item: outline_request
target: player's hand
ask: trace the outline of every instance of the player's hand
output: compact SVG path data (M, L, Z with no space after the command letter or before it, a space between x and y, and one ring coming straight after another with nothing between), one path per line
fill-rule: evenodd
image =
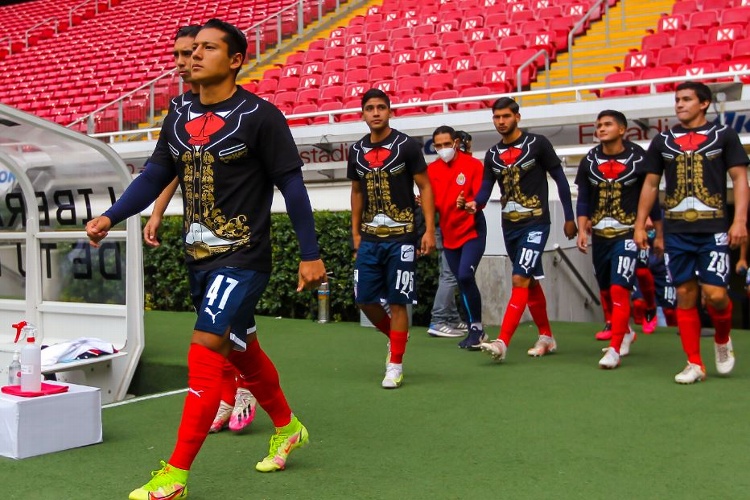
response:
M420 256L426 256L433 252L436 248L436 239L434 230L430 231L426 231L421 240Z
M86 232L90 241L90 245L96 248L100 247L99 242L107 236L112 224L110 219L105 216L100 216L89 221L86 225Z
M577 247L582 253L586 254L588 246L588 236L585 230L578 230Z
M321 283L327 280L326 270L322 259L311 261L301 261L299 265L297 293L303 290L310 290L318 288Z
M747 230L746 224L733 223L730 228L728 232L729 240L729 244L730 248L737 248L747 242L748 235Z
M161 217L151 216L147 222L143 230L143 235L144 241L148 246L155 247L159 247L160 243L157 238L158 232L161 222Z
M464 191L462 190L459 194L456 200L456 207L460 209L465 209L466 204L466 200L464 195Z
M748 265L747 261L743 259L740 259L736 264L735 270L738 275L743 275L747 273Z
M568 240L575 238L578 233L578 230L575 222L571 220L572 221L566 221L564 225L564 233Z
M469 202L465 202L464 206L464 210L471 214L475 214L477 211L477 205L476 201L471 201Z
M634 231L634 236L633 238L635 243L639 249L647 249L649 248L647 232L646 232L645 228L640 227L636 227Z

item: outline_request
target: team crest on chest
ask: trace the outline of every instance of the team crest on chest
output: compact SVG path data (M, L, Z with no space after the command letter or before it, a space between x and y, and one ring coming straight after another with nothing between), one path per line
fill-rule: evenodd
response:
M465 184L466 180L466 178L464 174L460 172L456 178L456 184L460 186L462 186Z

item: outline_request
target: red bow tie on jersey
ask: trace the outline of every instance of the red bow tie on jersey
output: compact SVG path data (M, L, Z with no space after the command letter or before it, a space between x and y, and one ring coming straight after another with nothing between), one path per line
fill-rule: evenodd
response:
M701 144L707 140L707 136L693 132L690 132L679 137L675 138L675 142L679 145L682 151L687 152L691 152L697 150Z
M185 128L191 137L188 144L200 146L207 144L210 140L210 136L222 128L225 123L224 119L212 112L208 112L186 123Z
M501 160L505 163L506 166L510 166L514 165L516 161L522 153L522 149L515 147L510 147L501 153L500 156Z
M377 147L364 154L365 159L369 164L370 168L378 168L382 167L386 159L390 156L391 152L390 150L382 147Z
M625 165L618 161L613 159L609 159L609 160L599 165L598 168L601 173L605 179L610 180L615 179L626 169Z

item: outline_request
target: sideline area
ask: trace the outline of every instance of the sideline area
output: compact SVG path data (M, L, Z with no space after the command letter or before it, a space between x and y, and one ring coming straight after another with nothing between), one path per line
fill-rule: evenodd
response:
M592 339L599 325L582 323L553 323L560 352L538 360L525 356L536 337L532 324L521 324L504 365L494 365L484 354L459 350L454 339L429 338L424 327L413 327L405 361L405 382L401 389L389 392L380 388L386 344L383 335L353 323L328 323L259 317L260 341L276 364L292 407L311 432L311 445L294 453L285 472L261 475L252 468L265 455L273 424L260 409L248 433L238 436L225 432L209 436L193 468L190 483L190 499L362 499L607 498L742 498L750 486L746 440L736 438L750 434L750 400L746 398L750 369L750 339L747 331L734 331L733 340L738 360L733 376L722 380L714 371L711 339L701 339L707 364L708 381L694 386L678 386L672 378L685 364L674 329L660 329L652 336L640 335L620 369L605 372L596 367L604 343ZM3 476L3 498L45 500L125 499L129 491L147 481L160 459L167 459L174 441L183 401L184 380L176 387L180 362L183 368L193 313L147 312L146 317L146 348L141 361L168 374L143 370L153 386L166 385L157 392L177 391L103 409L104 443L19 461L0 459Z

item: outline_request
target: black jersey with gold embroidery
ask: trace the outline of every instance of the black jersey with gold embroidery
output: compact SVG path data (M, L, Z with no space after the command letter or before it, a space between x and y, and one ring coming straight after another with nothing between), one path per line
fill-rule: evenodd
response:
M209 269L222 266L233 266L267 272L271 270L270 212L274 189L272 180L303 165L285 118L276 107L238 86L236 91L229 99L213 105L202 105L199 99L180 101L164 120L159 140L150 161L155 164L175 169L183 192L184 212L184 241L188 263L199 269Z
M496 178L501 191L501 200L503 224L509 223L516 227L534 224L550 224L548 201L547 172L560 165L560 161L548 139L543 136L531 133L522 132L521 136L511 144L500 142L487 151L484 162L484 180Z
M654 137L649 147L646 167L648 172L663 175L666 181L664 225L665 232L711 233L724 232L728 229L728 219L726 199L727 172L729 168L748 165L748 158L736 132L727 126L708 123L690 130L679 125Z
M641 188L643 183L646 152L639 146L629 141L624 141L624 151L616 155L605 154L601 145L592 149L580 162L575 181L579 188L579 196L588 194L587 202L589 209L594 239L603 238L610 240L632 238Z
M426 171L426 164L421 148L417 142L405 134L393 129L387 138L377 143L371 143L369 133L350 147L347 170L347 178L360 183L364 199L361 232L362 239L369 241L416 241L417 235L414 220L415 201L413 175Z

